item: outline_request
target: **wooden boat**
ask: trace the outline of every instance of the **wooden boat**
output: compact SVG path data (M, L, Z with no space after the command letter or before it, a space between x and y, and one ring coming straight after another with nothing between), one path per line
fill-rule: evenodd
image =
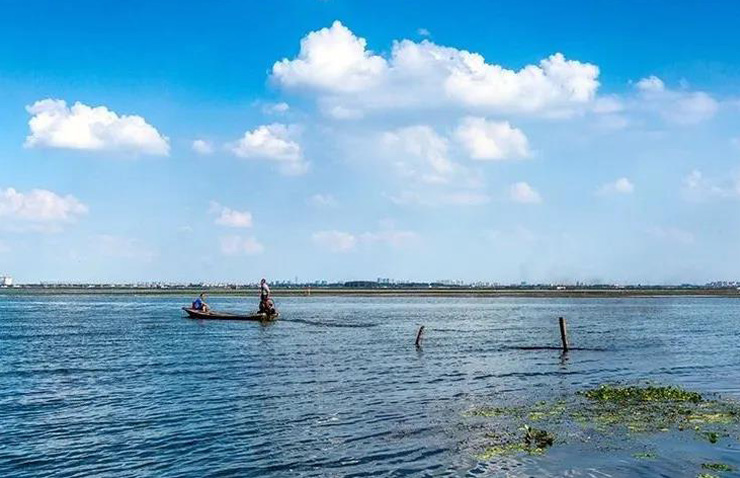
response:
M193 308L183 307L182 309L187 313L190 318L199 319L231 320L260 321L271 321L277 319L280 313L269 315L265 313L237 314L213 311L205 312Z

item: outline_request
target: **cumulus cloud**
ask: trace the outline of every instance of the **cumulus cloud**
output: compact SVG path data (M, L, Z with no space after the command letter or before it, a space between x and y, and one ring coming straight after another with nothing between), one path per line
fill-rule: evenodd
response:
M281 85L287 87L304 87L335 92L356 92L364 90L379 81L388 67L386 60L374 54L366 49L366 39L357 37L339 21L335 21L331 27L312 32L301 40L299 56L292 60L284 59L274 64L272 71L273 78Z
M615 194L630 194L634 192L634 185L627 177L622 177L612 182L605 184L599 189L599 193L604 195Z
M32 116L29 122L31 134L26 138L25 147L45 147L100 151L118 151L139 154L158 155L165 156L169 154L169 139L161 134L141 116L133 115L119 115L104 106L93 107L77 102L69 108L64 100L44 99L25 108Z
M72 222L88 212L88 207L72 195L61 196L49 190L35 189L25 193L20 192L11 187L6 189L0 189L0 217L5 222L17 222L15 221L38 223L55 224Z
M448 157L448 141L443 137L437 134L430 126L422 125L417 125L390 131L383 134L382 141L388 152L395 152L395 166L402 175L410 177L419 177L424 183L442 183L447 182L455 171L455 167Z
M353 235L349 233L335 230L330 230L326 231L321 231L317 232L312 235L312 240L316 245L334 252L347 252L353 250L357 243L357 238Z
M233 235L220 238L221 253L232 256L237 255L256 255L264 252L264 247L255 237L244 237Z
M395 42L387 59L368 50L366 41L335 20L331 27L309 33L301 42L300 52L295 59L284 59L274 64L271 78L284 88L309 90L318 94L323 111L328 112L338 106L350 111L412 107L454 106L488 111L555 116L565 116L593 102L598 88L599 69L595 65L567 59L558 52L534 65L528 65L519 70L512 70L488 61L480 54L438 45L426 40L419 42L404 40Z
M236 155L243 158L269 160L277 163L281 173L288 175L299 175L307 172L308 164L304 157L300 144L297 142L298 128L294 126L288 126L278 123L263 125L251 131L247 131L241 139L229 145L229 149Z
M210 213L215 216L214 222L216 224L228 227L241 228L248 228L252 226L252 214L248 211L237 211L222 205L217 202L213 201L210 204Z
M417 34L424 37L429 37L431 36L431 32L428 29L424 28L418 28L417 30Z
M479 117L467 117L462 119L455 133L458 141L473 159L482 160L500 160L524 158L530 155L528 140L522 131L513 127L506 121L492 121Z
M656 76L652 75L645 78L640 79L636 84L637 89L643 92L648 93L660 93L665 91L665 85L663 81Z
M719 109L719 103L707 93L700 91L690 91L686 89L669 89L661 79L654 75L639 80L636 84L642 107L655 112L668 122L683 125L693 125L711 119Z
M541 195L526 182L518 182L511 185L509 191L510 199L515 202L526 204L537 204L542 202Z
M204 155L212 154L214 151L213 145L208 141L199 139L193 141L192 148L196 153Z

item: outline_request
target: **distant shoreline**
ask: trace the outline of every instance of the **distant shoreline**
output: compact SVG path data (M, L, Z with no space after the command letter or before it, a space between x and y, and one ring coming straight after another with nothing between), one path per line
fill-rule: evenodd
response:
M273 288L273 296L280 297L338 296L377 297L435 297L439 298L472 297L533 298L613 298L636 297L727 297L740 298L740 292L736 289L685 289L675 288L617 289L567 289L563 290L547 289L440 288L379 288L375 289L347 288L297 288ZM195 296L202 292L215 296L249 297L258 295L257 289L245 288L234 289L230 288L134 288L118 287L102 288L48 287L15 287L0 289L0 296L63 295L122 295L167 296L174 295Z

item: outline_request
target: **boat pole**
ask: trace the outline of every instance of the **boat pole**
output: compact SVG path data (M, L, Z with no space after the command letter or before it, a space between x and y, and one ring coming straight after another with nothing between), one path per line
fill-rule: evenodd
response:
M422 347L421 346L422 337L423 333L425 327L422 324L419 329L416 337L415 346L418 348Z
M559 323L562 345L563 351L565 352L569 350L568 340L567 333L567 326L566 321L563 317L559 317Z

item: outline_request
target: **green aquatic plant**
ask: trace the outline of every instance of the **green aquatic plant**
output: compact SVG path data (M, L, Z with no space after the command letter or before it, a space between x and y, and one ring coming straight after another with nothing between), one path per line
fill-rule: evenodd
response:
M524 425L523 429L525 433L524 440L525 443L528 448L533 448L544 449L553 445L554 441L554 437L545 430L533 428L528 425Z
M700 432L700 436L701 436L711 443L714 444L719 440L719 435L717 432L711 431L708 431L704 432Z
M491 457L516 453L540 454L555 443L553 436L558 435L558 443L581 442L620 447L635 439L636 434L642 437L665 433L691 431L697 439L705 440L713 444L718 443L721 437L740 435L740 407L737 403L705 397L698 393L673 386L640 385L619 385L609 384L577 392L575 396L566 396L551 402L539 402L529 405L486 407L468 411L463 415L489 421L489 427L495 427L497 435L489 438L480 457ZM633 457L645 459L654 458L650 453L637 453ZM516 429L525 431L523 438L515 432Z
M524 432L524 436L500 435L488 435L489 438L493 439L498 443L489 444L482 452L477 455L477 458L483 461L487 461L497 457L522 453L526 453L532 455L539 455L544 453L546 449L553 445L555 437L545 430L530 427L529 425L524 425L520 430Z
M730 472L736 470L732 466L722 463L702 463L702 468L714 471L723 472Z
M482 461L488 461L494 458L502 456L512 455L520 453L524 453L528 451L523 443L507 443L509 444L492 445L485 448L483 452L482 452L475 456Z
M626 403L633 402L688 402L696 404L703 401L701 394L694 392L684 390L678 387L668 386L648 386L644 387L636 386L622 386L605 384L595 388L581 392L584 396L590 400L605 402Z
M481 407L464 412L464 416L494 417L499 416L511 416L516 415L520 413L520 409L513 407Z
M633 453L633 457L638 459L651 460L656 458L658 456L654 453L650 452L636 452L638 453Z
M715 475L707 473L699 473L701 474L697 475L697 478L720 478L716 475Z

